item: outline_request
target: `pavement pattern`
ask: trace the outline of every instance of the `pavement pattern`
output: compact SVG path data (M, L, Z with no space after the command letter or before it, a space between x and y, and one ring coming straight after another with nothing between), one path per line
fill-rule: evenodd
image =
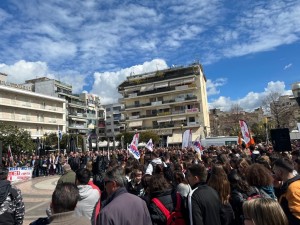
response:
M27 181L16 183L14 184L22 191L23 201L25 205L25 216L23 225L28 225L35 220L41 217L46 217L46 210L50 205L51 197L60 176L54 175L55 176L42 177L38 177Z

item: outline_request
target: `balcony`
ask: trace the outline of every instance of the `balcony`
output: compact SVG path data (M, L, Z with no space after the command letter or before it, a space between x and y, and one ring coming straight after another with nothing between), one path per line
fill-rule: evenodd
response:
M140 104L142 103L131 105L126 106L126 110L133 109L133 108L146 107L150 106L150 107L154 106L167 105L169 104L170 105L178 103L181 103L186 101L190 101L197 100L197 96L194 95L192 96L178 97L174 99L163 101L159 101L146 103Z
M127 94L124 95L124 98L136 98L142 96L154 94L167 92L176 91L181 91L190 89L194 89L198 86L194 85L190 84L191 85L174 86L169 87L159 88L152 90L140 92L137 93Z
M164 117L162 116L168 116L184 114L194 114L199 112L199 109L197 108L192 108L194 109L176 110L178 111L166 112L161 112L145 115L132 116L126 117L126 120L132 120L142 118L147 118L160 116Z

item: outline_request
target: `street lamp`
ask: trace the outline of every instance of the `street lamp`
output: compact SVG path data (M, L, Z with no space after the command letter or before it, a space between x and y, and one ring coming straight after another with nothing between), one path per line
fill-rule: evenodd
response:
M264 119L263 125L264 124L266 135L266 144L268 144L269 137L268 136L268 119L266 116Z

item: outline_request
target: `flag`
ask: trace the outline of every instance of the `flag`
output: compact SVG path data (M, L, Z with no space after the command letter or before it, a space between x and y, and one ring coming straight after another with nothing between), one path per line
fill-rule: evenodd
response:
M247 147L248 147L252 144L254 144L254 140L251 135L250 132L250 131L247 124L244 120L239 120L239 123L241 130L244 141Z
M153 143L151 138L146 145L145 147L152 152L153 150Z
M200 139L200 137L198 136L193 143L193 148L196 152L201 153L202 151L202 147Z
M192 142L192 133L190 129L188 130L187 130L183 133L182 144L182 149L188 147L190 147Z
M136 133L133 137L133 139L130 145L129 146L128 151L135 157L133 158L140 159L140 154L138 148L139 133Z
M297 123L298 130L300 133L300 123Z
M8 149L8 157L10 161L13 161L13 158L10 146L9 144Z

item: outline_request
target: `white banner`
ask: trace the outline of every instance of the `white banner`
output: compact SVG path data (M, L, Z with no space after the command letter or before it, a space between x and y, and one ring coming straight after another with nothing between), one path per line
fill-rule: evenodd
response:
M32 178L32 176L33 168L29 167L9 167L9 171L7 180L12 181L10 182L23 181L28 180Z
M188 130L187 130L183 133L182 144L182 149L188 147L190 147L192 142L192 133L190 129Z
M298 130L300 133L300 123L297 123Z

